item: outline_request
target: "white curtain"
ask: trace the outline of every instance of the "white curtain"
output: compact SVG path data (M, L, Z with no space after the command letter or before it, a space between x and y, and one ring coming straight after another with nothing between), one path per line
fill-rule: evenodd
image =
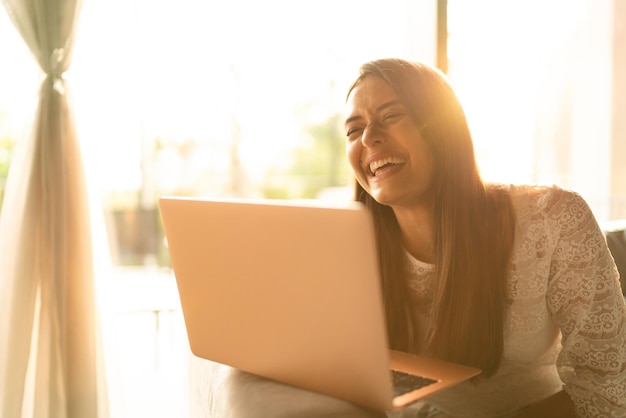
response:
M19 142L10 169L0 221L0 417L12 418L103 417L107 415L106 397L96 307L89 207L81 154L73 120L67 83L64 76L70 64L76 25L81 6L81 0L2 0L11 19L42 70L39 100L30 135ZM10 57L2 57L3 65L10 65Z

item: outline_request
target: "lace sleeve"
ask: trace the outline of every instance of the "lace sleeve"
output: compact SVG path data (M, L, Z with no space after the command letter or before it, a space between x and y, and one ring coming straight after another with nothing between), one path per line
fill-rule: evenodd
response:
M626 417L626 308L620 286L618 272L606 244L606 240L586 202L576 193L559 190L549 197L552 201L548 205L547 220L554 235L555 245L550 270L550 277L547 300L554 319L562 331L562 350L557 361L557 367L566 391L574 402L578 414L583 417Z

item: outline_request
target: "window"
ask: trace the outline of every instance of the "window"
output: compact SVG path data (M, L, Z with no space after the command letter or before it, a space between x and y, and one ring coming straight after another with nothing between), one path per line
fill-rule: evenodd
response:
M612 115L623 113L625 72L620 28L626 16L620 2L579 0L521 1L473 0L448 0L448 7L450 76L465 107L474 137L477 155L483 176L493 181L556 184L576 190L585 197L599 221L626 218L626 184L624 180L625 159L615 156L623 155L625 128Z
M188 405L187 392L189 352L156 207L158 196L166 194L217 196L259 196L271 198L344 198L351 181L343 154L345 146L340 122L346 90L361 63L382 56L402 56L434 63L435 5L418 6L411 0L375 1L350 0L293 2L288 0L207 2L198 0L122 1L85 1L72 66L68 75L89 177L100 199L108 226L110 247L116 269L100 279L104 334L113 416L178 416Z
M3 198L8 171L17 138L26 132L29 120L35 109L38 84L38 74L35 62L3 10L0 14L0 54L5 58L5 62L9 62L8 56L12 65L3 65L0 71L0 211Z
M82 26L70 74L83 143L89 154L89 169L99 184L110 230L114 261L119 265L167 265L167 257L158 228L157 197L164 194L179 194L313 198L322 193L326 196L351 182L342 154L345 144L338 123L347 86L361 62L382 56L409 56L430 61L434 45L429 41L420 49L407 41L421 24L403 17L403 9L415 13L413 2L402 0L387 1L383 8L378 1L296 2L273 0L264 2L236 1L210 2L187 0L177 2L136 0L132 2L86 2L82 15ZM434 7L412 18L434 22Z

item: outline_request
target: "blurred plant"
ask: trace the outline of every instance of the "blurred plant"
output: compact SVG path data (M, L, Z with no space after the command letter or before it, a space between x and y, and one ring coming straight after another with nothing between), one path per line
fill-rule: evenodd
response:
M13 149L15 144L9 135L8 126L8 117L5 112L0 112L0 207L1 209L5 189L6 181L8 174Z
M308 126L304 131L310 141L293 150L292 160L286 169L274 168L268 173L263 191L264 198L316 198L324 189L347 186L352 178L346 161L345 146L345 141L340 128L341 115L337 113L330 116L322 122Z

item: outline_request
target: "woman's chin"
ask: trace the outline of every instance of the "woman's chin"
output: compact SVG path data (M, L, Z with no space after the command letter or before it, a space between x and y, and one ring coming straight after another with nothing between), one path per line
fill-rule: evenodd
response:
M391 193L383 191L372 191L371 195L374 200L378 203L384 205L392 206L393 203L395 199Z

